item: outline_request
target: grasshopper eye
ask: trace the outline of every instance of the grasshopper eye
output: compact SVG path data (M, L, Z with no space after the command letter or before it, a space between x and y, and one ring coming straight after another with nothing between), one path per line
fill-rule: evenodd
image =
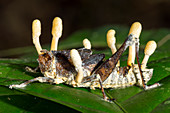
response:
M38 60L41 71L42 72L44 72L48 70L49 72L53 58L50 54L51 53L45 53L40 55L39 56Z

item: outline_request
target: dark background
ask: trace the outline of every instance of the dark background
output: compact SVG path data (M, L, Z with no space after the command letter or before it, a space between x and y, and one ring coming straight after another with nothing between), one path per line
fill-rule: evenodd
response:
M85 29L85 28L90 29L102 26L108 24L121 24L130 26L134 21L139 21L143 24L143 29L146 29L170 28L170 0L88 0L29 0L0 0L0 16L1 14L0 21L0 50L10 49L11 48L22 47L32 45L31 34L31 25L33 20L37 18L41 20L42 26L41 44L50 43L51 41L51 31L52 21L54 17L58 16L63 19L64 29L62 39L68 37L72 33L76 31L76 30Z

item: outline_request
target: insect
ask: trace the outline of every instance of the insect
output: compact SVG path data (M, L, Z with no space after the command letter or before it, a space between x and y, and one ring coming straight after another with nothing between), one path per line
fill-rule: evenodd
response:
M151 78L153 73L153 69L146 69L146 65L150 55L155 51L156 45L155 41L149 41L146 46L144 51L145 55L141 65L138 58L139 44L139 36L142 28L140 22L135 22L131 27L128 36L120 48L116 51L115 42L115 31L111 29L107 33L107 41L108 45L112 52L112 56L109 59L105 60L105 54L92 54L91 45L90 41L88 39L84 39L83 42L84 47L79 49L63 50L57 50L58 41L62 34L62 21L59 17L55 17L53 21L52 34L53 36L51 46L51 50L49 51L41 48L39 41L39 37L41 33L41 24L39 20L34 20L32 26L33 42L37 51L39 55L38 59L39 65L40 70L44 77L38 77L30 80L18 85L13 85L8 86L11 88L21 88L26 86L30 83L35 81L44 82L48 82L58 84L63 83L71 85L74 87L90 87L91 89L100 88L102 89L103 97L106 101L108 99L104 91L104 88L122 88L130 86L137 85L142 87L146 89L154 88L161 85L158 82L150 86L145 85ZM120 62L119 60L122 54L129 46L129 52L127 66L123 67L120 67ZM134 64L135 60L135 56L138 64Z

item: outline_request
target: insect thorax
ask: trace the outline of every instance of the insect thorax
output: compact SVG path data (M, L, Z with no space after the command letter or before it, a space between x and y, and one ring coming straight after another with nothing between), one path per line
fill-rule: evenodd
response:
M43 50L44 53L40 55L38 60L40 69L44 76L49 77L55 79L55 83L57 84L66 82L69 83L74 80L77 74L77 70L75 68L72 63L72 61L70 57L70 50L56 51L51 51ZM98 64L103 60L104 56L104 54L94 54L93 56L91 50L82 48L78 50L82 60L82 65L84 74L83 76L85 77L90 76L93 71Z

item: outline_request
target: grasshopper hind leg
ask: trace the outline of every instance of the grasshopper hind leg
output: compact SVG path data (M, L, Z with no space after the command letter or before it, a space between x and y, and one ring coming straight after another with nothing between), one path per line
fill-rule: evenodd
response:
M148 86L146 84L144 79L144 75L143 74L141 65L139 61L139 43L138 41L135 45L136 51L136 57L139 69L142 81L142 85L145 90L147 90L158 87L158 86L162 86L158 83L156 83L152 85Z

